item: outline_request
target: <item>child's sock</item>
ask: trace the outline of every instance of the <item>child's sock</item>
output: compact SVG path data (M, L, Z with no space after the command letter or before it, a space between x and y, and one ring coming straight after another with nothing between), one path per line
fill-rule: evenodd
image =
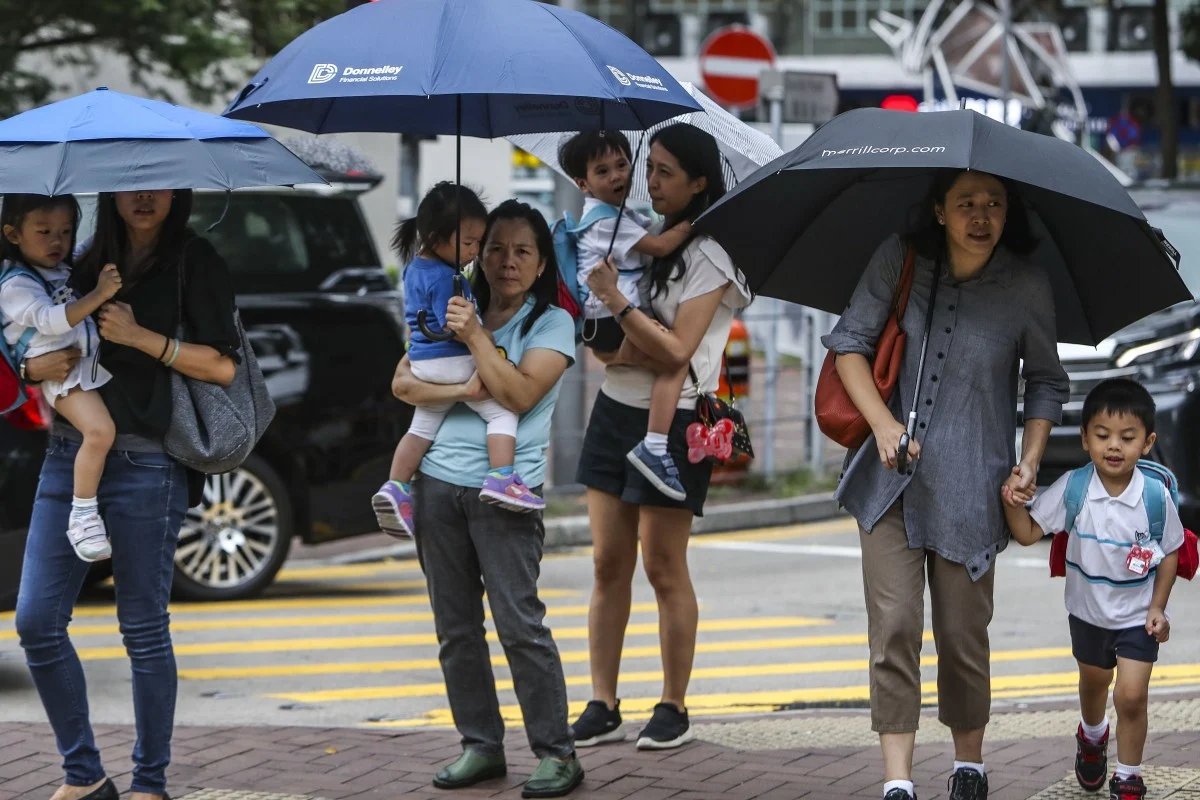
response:
M915 797L915 787L913 781L909 780L892 780L884 783L883 792L885 796L891 791L898 788L904 790L911 797Z
M1114 777L1119 780L1135 777L1140 777L1142 773L1141 765L1137 765L1131 766L1122 764L1118 760L1115 771Z
M96 497L88 498L81 498L73 495L71 515L74 518L82 517L94 513L98 512L98 503Z
M512 475L514 471L514 466L508 466L492 468L490 471L490 475L500 478L506 478Z
M646 447L653 455L661 457L666 455L667 449L668 436L663 434L648 432L643 441Z
M954 771L964 768L972 769L982 775L986 775L984 764L980 763L966 762L955 760L953 766Z
M1109 728L1109 721L1106 716L1101 722L1096 725L1089 725L1081 718L1080 726L1085 739L1092 744L1099 744L1107 733Z

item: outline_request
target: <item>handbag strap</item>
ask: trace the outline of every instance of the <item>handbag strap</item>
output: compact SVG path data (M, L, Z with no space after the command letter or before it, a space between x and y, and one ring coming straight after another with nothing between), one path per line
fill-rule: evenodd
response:
M914 276L916 252L913 246L909 245L907 249L905 259L893 297L892 304L893 313L898 322L902 320L906 311Z

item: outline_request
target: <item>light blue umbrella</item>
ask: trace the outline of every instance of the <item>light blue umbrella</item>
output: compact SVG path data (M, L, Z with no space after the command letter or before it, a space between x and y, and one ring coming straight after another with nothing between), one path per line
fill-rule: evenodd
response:
M326 182L296 156L257 125L101 88L82 95L34 109L0 122L0 193L27 193L48 195L152 189L232 189Z

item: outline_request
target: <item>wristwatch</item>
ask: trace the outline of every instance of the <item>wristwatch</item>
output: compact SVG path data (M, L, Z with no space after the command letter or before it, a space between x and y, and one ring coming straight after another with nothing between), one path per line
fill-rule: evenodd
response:
M619 325L628 314L635 310L636 306L632 303L628 303L622 310L614 316Z
M26 360L22 358L18 365L18 369L19 379L24 383L28 383L27 375L26 370L27 364Z

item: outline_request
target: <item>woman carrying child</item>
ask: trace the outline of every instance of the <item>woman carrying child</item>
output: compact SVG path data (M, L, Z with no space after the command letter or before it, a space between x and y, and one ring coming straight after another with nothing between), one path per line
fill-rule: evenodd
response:
M487 211L475 192L447 181L435 185L420 203L417 216L399 224L392 245L407 264L403 274L406 319L411 331L407 356L415 379L429 384L456 385L468 382L477 370L468 346L458 339L438 340L426 336L417 322L420 315L437 322L435 333L445 330L448 303L461 292L467 301L473 299L459 270L476 259L486 225ZM372 501L381 530L394 536L413 536L412 489L410 483L454 401L418 403L410 427L396 448L388 481L375 494ZM518 416L492 398L464 400L465 404L487 422L487 441L490 469L482 482L480 499L511 511L524 512L544 509L544 501L530 490L514 469Z
M419 474L412 484L416 547L429 592L440 649L439 656L453 718L462 738L463 754L434 777L434 787L456 790L505 775L504 728L484 626L483 594L485 590L499 641L504 650L531 747L541 762L523 789L524 797L559 797L572 791L584 778L568 726L566 688L560 658L537 589L544 538L542 513L517 514L481 499L478 487L491 470L485 424L476 412L460 404L450 410L420 463ZM420 381L409 355L400 362L392 387L397 398L414 405L472 402L492 398L519 414L514 464L538 491L545 477L551 420L562 379L575 353L574 326L569 314L557 306L558 276L550 230L543 216L528 205L509 200L490 213L471 287L477 306L465 297L453 297L444 311L446 326L466 346L475 364L475 373L458 385Z
M664 679L662 698L636 744L645 750L676 747L694 739L684 703L695 651L698 611L686 556L693 515L702 515L712 465L687 461L686 427L695 420L697 393L715 391L734 312L748 304L751 296L739 271L715 240L690 235L666 256L654 259L648 270L645 309L620 289L617 268L611 260L596 266L589 275L589 287L619 323L625 338L615 353L598 356L607 361L605 377L589 420L577 477L588 488L587 499L594 544L594 584L589 617L589 641L593 699L573 726L578 747L621 740L625 737L617 694L618 674L640 541L645 570L658 600ZM719 148L712 136L692 126L676 123L657 132L650 140L647 179L655 212L664 217L666 231L694 220L725 193ZM668 498L628 456L645 438L660 375L688 375L669 403L671 416L666 445L686 499Z
M228 267L210 244L187 228L193 200L191 190L148 190L99 195L96 235L77 260L70 284L85 298L101 285L109 265L116 264L121 277L119 292L98 311L99 363L113 377L98 389L116 430L96 500L110 531L118 620L130 660L136 736L130 800L165 798L177 690L177 674L167 612L179 531L187 508L200 502L204 479L167 456L162 443L172 419L171 378L174 371L200 381L229 386L237 373L239 337L234 319L234 292ZM117 800L119 790L106 776L90 723L84 671L67 633L76 600L89 572L62 534L72 510L73 475L85 434L60 417L51 430L29 529L15 620L22 648L54 733L66 775L53 800ZM61 376L62 356L51 353L28 359L25 373L31 383ZM182 281L182 313L190 334L187 343L176 339Z

